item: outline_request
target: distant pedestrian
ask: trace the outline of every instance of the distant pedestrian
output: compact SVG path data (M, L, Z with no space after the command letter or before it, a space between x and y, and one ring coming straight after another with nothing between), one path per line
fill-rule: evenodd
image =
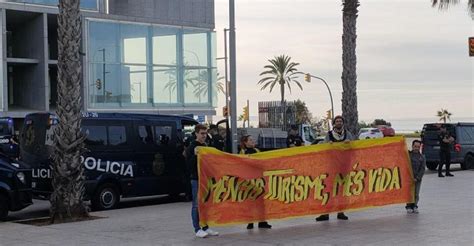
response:
M291 125L290 130L288 134L287 141L287 146L288 148L295 147L304 146L304 143L302 138L298 133L298 126L296 125Z
M198 202L198 189L199 185L198 178L198 174L197 155L200 147L206 147L207 127L203 125L199 124L195 126L195 140L190 143L186 150L186 161L190 175L192 192L192 209L191 213L193 226L197 237L202 238L209 236L216 236L220 234L216 231L212 230L207 226L201 227L199 223Z
M240 154L245 155L249 155L261 152L256 147L255 141L253 139L250 135L246 135L241 138L240 145L241 151L240 149ZM273 227L265 221L261 222L259 222L258 225L259 228L270 229ZM252 229L254 228L254 224L250 222L247 226L247 229Z
M445 163L446 167L445 175L449 177L454 176L454 175L450 173L451 152L452 146L455 140L447 129L445 125L442 125L440 129L439 139L440 149L440 161L438 169L438 177L445 177L442 173L443 163L444 165Z
M326 136L324 140L320 143L346 142L350 142L349 141L355 140L354 136L344 128L344 118L341 116L336 116L333 120L332 125L333 123L333 130L329 131ZM323 214L316 218L316 221L324 221L329 220L329 214ZM339 212L337 215L337 219L344 220L348 220L348 218L343 212Z
M420 151L422 142L418 140L414 140L412 143L412 151L409 152L409 154L412 166L413 173L413 177L415 184L415 199L414 203L408 203L406 206L407 213L418 213L418 205L420 189L422 180L426 167L426 159L424 155Z

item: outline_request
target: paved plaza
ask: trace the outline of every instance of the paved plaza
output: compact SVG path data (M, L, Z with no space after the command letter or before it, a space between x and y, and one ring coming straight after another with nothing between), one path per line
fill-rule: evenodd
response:
M333 215L329 222L316 222L313 216L299 219L270 221L274 228L270 230L247 230L244 225L238 226L215 228L222 234L217 237L202 239L195 238L191 224L190 203L184 202L171 203L165 198L157 198L142 200L129 200L122 203L120 209L92 213L93 216L104 217L96 220L40 227L15 223L17 220L48 215L48 202L35 200L35 204L25 210L11 214L9 222L0 223L0 245L130 245L471 245L474 240L474 170L462 171L455 165L455 178L438 178L435 172L427 171L421 189L420 214L407 214L403 205L395 205L348 213L350 221L337 221Z

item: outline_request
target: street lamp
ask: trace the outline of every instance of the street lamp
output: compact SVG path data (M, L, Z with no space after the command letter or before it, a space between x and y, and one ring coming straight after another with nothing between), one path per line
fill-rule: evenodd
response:
M306 73L304 77L305 81L307 82L311 82L311 78L313 78L321 80L326 86L328 90L330 96L331 104L331 109L332 115L331 119L334 119L334 112L333 99L332 94L330 88L327 83L324 79L310 74L311 73Z

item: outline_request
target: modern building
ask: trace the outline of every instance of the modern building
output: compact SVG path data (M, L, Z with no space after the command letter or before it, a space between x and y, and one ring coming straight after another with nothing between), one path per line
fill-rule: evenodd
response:
M105 112L135 112L177 114L214 115L217 102L216 77L214 0L80 0L83 17L82 35L83 69L83 91L84 111ZM0 24L2 31L0 42L0 76L2 83L0 87L0 115L22 118L29 113L40 111L56 111L58 59L57 27L58 0L0 0Z

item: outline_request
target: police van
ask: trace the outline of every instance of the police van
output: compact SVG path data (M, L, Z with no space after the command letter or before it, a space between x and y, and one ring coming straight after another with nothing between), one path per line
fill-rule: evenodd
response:
M151 115L141 114L112 113L83 113L81 131L86 134L85 146L86 150L80 157L84 167L85 183L85 200L90 200L93 209L98 210L111 209L117 206L121 197L135 197L168 194L175 196L187 191L189 184L183 153L186 130L193 128L198 122L191 118L183 116ZM48 113L34 113L26 116L21 134L20 159L32 166L32 186L35 197L48 198L52 190L51 180L52 176L51 169L54 140L54 130L59 121L55 115Z
M12 159L5 155L0 154L0 220L4 220L10 211L18 211L32 204L31 179L31 169L23 163Z
M9 117L1 117L0 120L0 153L2 153L10 157L14 158L18 157L19 153L19 148L15 134L14 123L13 118Z

